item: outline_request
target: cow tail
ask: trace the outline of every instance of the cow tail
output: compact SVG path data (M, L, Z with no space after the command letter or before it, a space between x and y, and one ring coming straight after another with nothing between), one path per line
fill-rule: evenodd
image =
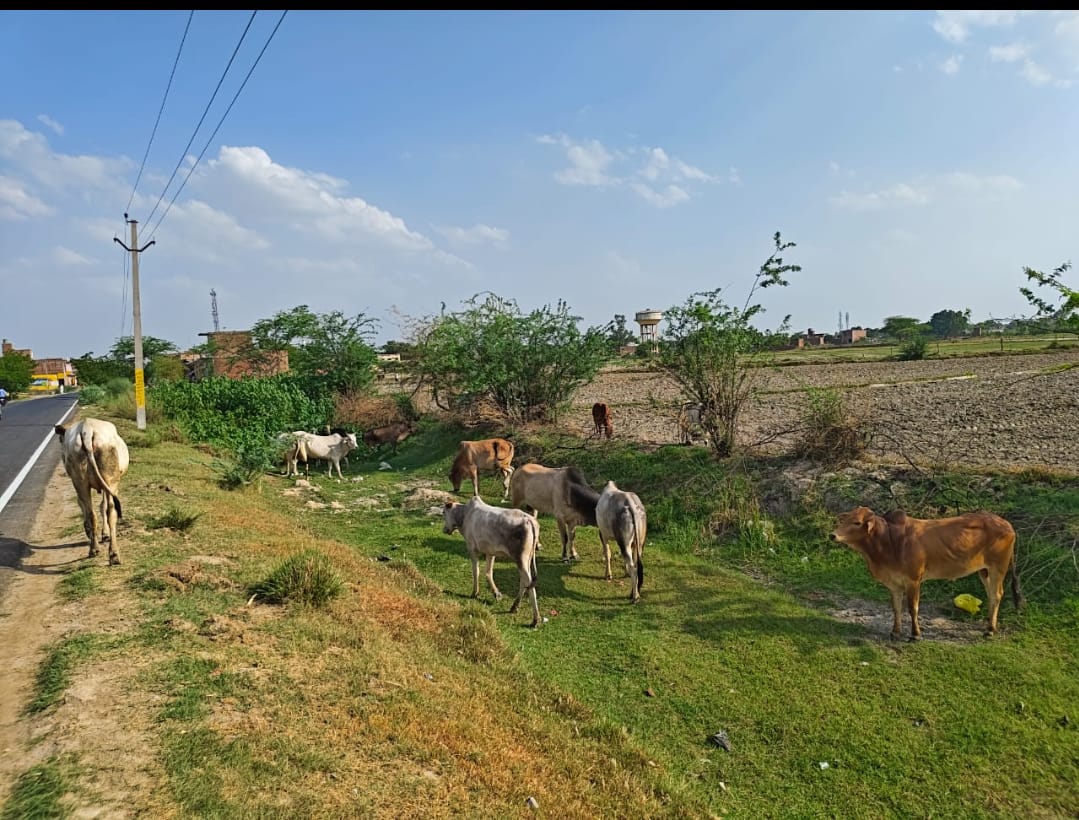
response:
M539 543L538 522L536 516L529 516L530 520L528 525L532 532L533 540L533 546L531 564L532 578L528 590L535 590L538 582L538 570L536 557L536 553Z
M122 511L120 499L115 489L110 486L101 473L97 462L93 444L93 432L88 433L84 433L80 439L83 449L87 452L89 461L91 465L96 478L112 498L116 509L118 518L122 518Z
M641 535L638 526L638 518L637 511L631 507L631 519L633 524L637 571L637 587L639 592L643 585L644 578L643 555L643 543L641 543Z
M1025 599L1021 589L1016 554L1013 548L1012 560L1010 564L1011 578L1010 584L1013 598L1013 602L1017 610L1021 610L1025 605Z

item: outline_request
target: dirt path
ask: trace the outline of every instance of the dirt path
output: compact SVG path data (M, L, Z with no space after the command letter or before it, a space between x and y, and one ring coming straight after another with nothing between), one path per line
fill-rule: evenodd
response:
M35 676L51 644L78 633L120 635L135 625L134 603L123 588L129 572L122 567L106 568L104 554L96 560L99 591L71 603L60 598L57 586L63 575L87 563L88 544L81 530L81 516L70 480L60 463L51 477L27 543L32 552L21 563L0 616L0 808L4 805L19 777L32 767L59 756L72 759L93 778L63 800L74 817L123 818L139 814L137 795L149 795L160 789L162 779L150 739L151 710L145 694L132 684L144 664L132 657L120 662L92 658L75 668L71 685L56 705L34 716L25 712L35 693Z

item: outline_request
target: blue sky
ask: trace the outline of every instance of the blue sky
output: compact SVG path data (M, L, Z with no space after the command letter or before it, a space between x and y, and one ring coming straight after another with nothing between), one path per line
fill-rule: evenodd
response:
M525 310L565 300L586 326L680 303L695 291L721 287L739 305L777 230L796 245L785 258L803 266L787 288L763 292L764 323L835 330L840 310L856 325L878 326L891 314L927 317L940 308L971 309L974 319L1025 315L1023 266L1049 270L1072 257L1079 232L1079 12L803 12L613 13L313 12L290 10L215 137L210 138L281 15L259 11L198 133L193 133L252 12L195 12L137 190L135 184L188 18L188 12L0 12L0 310L0 334L39 356L101 354L132 327L124 254L112 237L127 238L123 215L128 206L150 248L139 265L143 332L189 347L212 328L210 290L216 289L222 327L235 330L299 304L377 318L379 342L407 335L401 319L456 309L481 290L512 298ZM168 204L202 150L206 151L168 212Z

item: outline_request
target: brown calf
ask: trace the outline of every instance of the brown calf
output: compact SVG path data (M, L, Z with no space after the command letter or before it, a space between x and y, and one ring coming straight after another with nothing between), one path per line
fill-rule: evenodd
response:
M605 434L606 438L610 439L613 433L612 416L611 412L607 404L598 402L592 406L592 416L594 423L594 430L593 435L600 435Z
M1004 580L1010 568L1013 599L1018 610L1023 604L1015 562L1015 532L1009 522L993 513L977 512L941 519L920 519L909 517L902 511L893 511L883 518L865 506L840 515L838 525L830 537L846 545L863 556L873 577L888 588L891 594L894 621L891 637L898 640L901 630L903 596L906 596L911 622L911 641L921 636L918 614L921 581L929 579L956 580L978 571L989 601L987 634L995 633Z
M497 472L502 476L504 491L503 500L509 496L510 477L514 470L511 463L514 455L514 444L501 437L481 440L460 442L458 451L449 473L449 477L455 493L459 493L464 478L470 478L473 484L474 495L479 496L479 475L480 471Z

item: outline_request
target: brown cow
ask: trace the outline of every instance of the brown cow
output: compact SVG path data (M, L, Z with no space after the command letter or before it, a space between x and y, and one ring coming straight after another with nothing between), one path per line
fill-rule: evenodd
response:
M1004 580L1010 568L1013 599L1018 610L1023 604L1015 562L1015 531L1008 521L992 513L977 512L941 519L920 519L909 517L901 509L881 517L865 506L840 515L838 525L830 537L862 554L873 577L888 588L891 594L894 621L891 637L898 640L901 630L903 596L906 595L911 621L911 641L917 640L921 635L918 614L921 581L929 579L957 580L978 571L989 600L987 634L995 633Z
M386 425L367 430L363 435L363 441L370 448L379 450L386 444L392 445L392 452L396 454L398 445L410 436L412 432L412 426L405 422L393 422Z
M592 409L592 416L594 423L594 430L593 435L597 436L604 434L609 441L613 433L612 416L611 411L607 404L598 402L593 404Z
M449 474L449 478L455 493L459 493L462 482L465 478L471 478L475 495L479 496L479 471L497 472L503 476L504 500L509 494L510 477L514 470L511 463L514 455L514 444L502 437L472 441L461 441Z

